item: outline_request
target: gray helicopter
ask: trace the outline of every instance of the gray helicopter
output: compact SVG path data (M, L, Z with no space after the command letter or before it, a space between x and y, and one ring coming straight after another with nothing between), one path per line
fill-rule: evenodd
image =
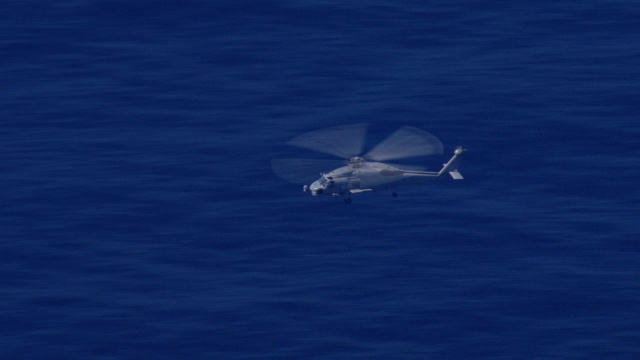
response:
M398 197L395 189L398 184L418 183L447 174L455 180L462 180L463 177L458 170L459 160L466 150L461 147L456 147L452 158L438 171L427 171L423 167L408 165L401 165L386 162L397 160L443 154L443 146L439 139L427 132L410 126L401 127L380 143L363 155L362 154L368 124L355 124L334 127L308 132L291 140L286 144L339 157L344 160L302 159L272 159L272 168L277 175L290 182L304 184L303 191L309 192L314 196L323 194L343 198L345 203L351 203L351 196L359 193L392 189L392 197ZM320 178L314 181L311 176L319 170L331 169L335 170L320 173Z

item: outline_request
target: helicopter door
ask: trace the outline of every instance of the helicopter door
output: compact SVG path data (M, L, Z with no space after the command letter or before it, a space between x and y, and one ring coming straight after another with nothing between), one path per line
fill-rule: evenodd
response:
M360 187L360 180L357 178L350 178L349 181L349 185L350 189L359 189Z

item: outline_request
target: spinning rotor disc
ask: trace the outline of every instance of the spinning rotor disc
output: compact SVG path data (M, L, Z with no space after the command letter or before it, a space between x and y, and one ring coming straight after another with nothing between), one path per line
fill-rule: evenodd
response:
M293 159L272 159L272 168L277 175L285 180L295 183L305 184L316 179L319 173L326 172L339 167L345 166L356 159L361 159L360 162L371 161L379 162L443 154L443 146L439 139L427 132L413 127L403 126L362 156L368 124L354 124L327 128L309 132L294 138L286 144L335 156L347 160ZM390 166L408 170L418 168L415 166L406 166L394 164Z

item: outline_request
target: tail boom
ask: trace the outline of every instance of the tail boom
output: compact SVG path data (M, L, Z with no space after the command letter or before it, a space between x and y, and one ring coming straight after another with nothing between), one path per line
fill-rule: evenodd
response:
M446 173L448 173L455 180L460 180L465 179L458 170L459 161L461 156L467 151L461 147L457 147L454 152L454 156L445 164L441 170L437 172L417 171L403 171L402 175L409 177L438 177Z

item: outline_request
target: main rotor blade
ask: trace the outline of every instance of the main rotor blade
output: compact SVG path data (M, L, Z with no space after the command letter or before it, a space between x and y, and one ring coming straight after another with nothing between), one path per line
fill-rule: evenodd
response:
M383 163L390 166L391 166L400 170L411 171L425 171L429 168L427 166L413 165L406 164L390 163Z
M271 163L274 173L286 181L297 184L309 184L319 178L321 173L329 172L335 169L346 165L345 161L341 160L304 159L272 159Z
M353 124L328 128L309 132L292 139L287 144L320 152L336 156L347 159L354 156L360 155L362 152L367 128L367 124Z
M435 136L425 131L412 127L406 126L399 129L382 142L365 154L365 158L376 161L383 161L422 156L434 155L443 153L443 145Z

